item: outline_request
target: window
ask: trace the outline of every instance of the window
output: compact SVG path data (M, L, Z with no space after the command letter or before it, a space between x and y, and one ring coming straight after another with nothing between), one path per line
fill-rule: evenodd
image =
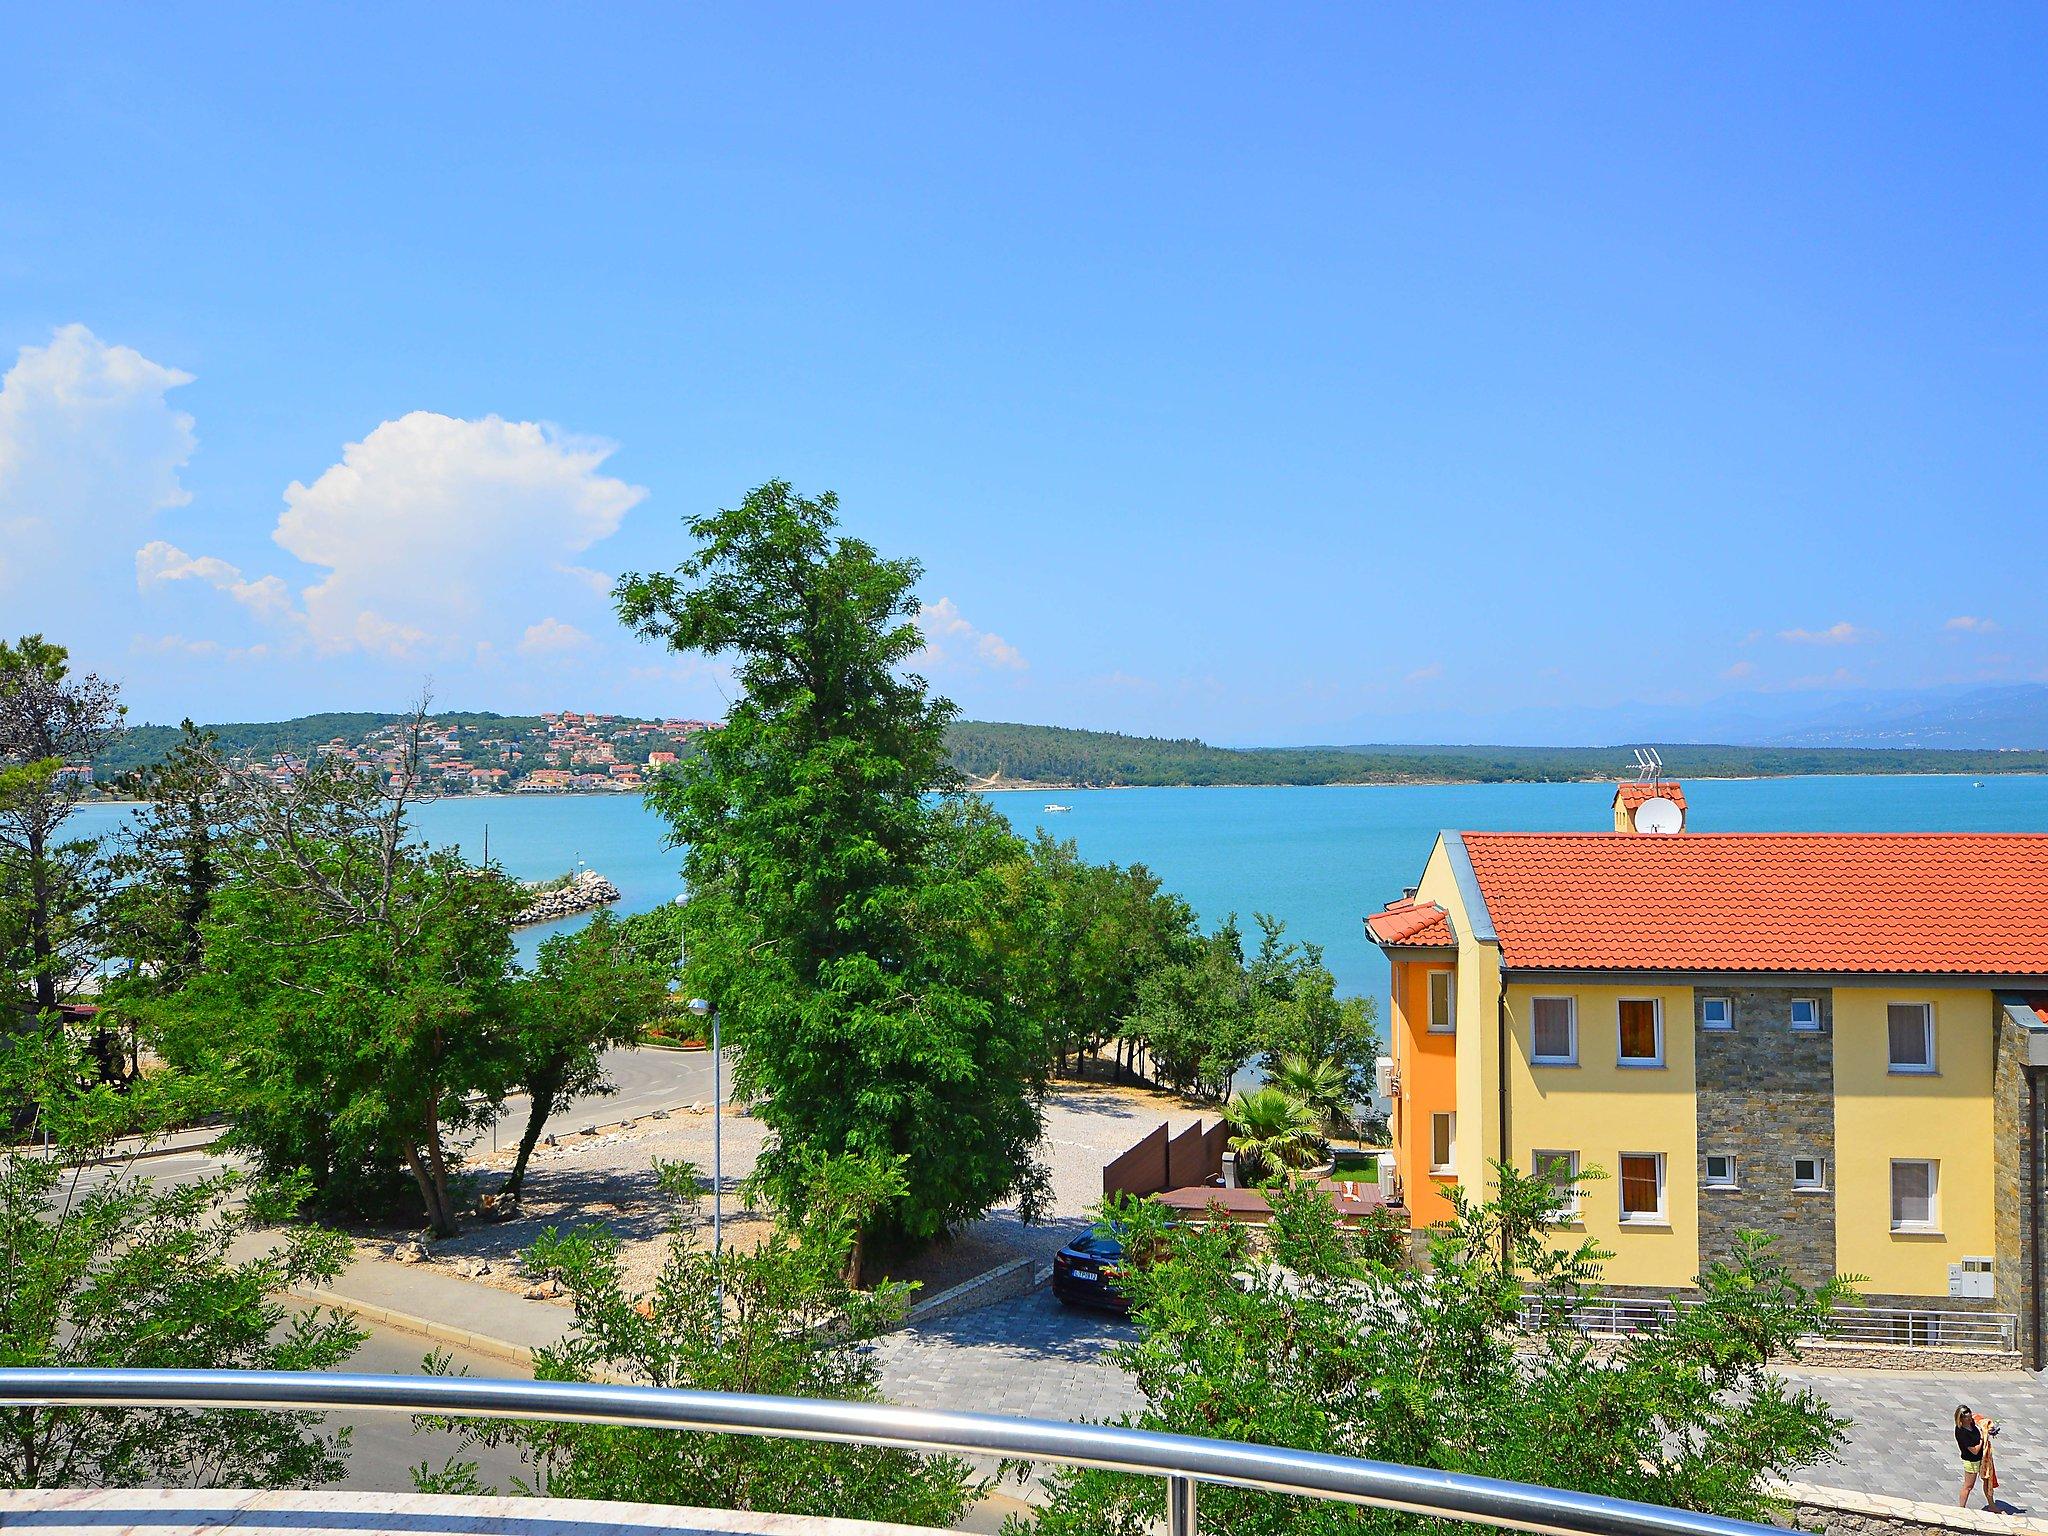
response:
M1705 1169L1704 1186L1711 1189L1734 1189L1738 1187L1736 1157L1731 1154L1706 1154L1705 1159Z
M1794 998L1791 1003L1790 1026L1794 1031L1815 1032L1821 1029L1821 1013L1818 998Z
M1701 1000L1701 1028L1708 1030L1731 1030L1733 1026L1731 1000L1725 997L1706 997Z
M1891 1164L1891 1226L1894 1231L1936 1231L1938 1227L1938 1164L1931 1160L1894 1160Z
M1663 1066L1663 1034L1659 1004L1654 999L1627 999L1619 1002L1619 1060L1622 1065Z
M1620 1173L1620 1217L1623 1223L1660 1224L1664 1222L1664 1159L1662 1154L1624 1154L1619 1157Z
M1455 1001L1453 972L1446 970L1433 970L1428 975L1429 998L1427 1030L1431 1033L1451 1033L1455 1031Z
M1575 1001L1569 997L1534 998L1532 1009L1532 1060L1539 1064L1577 1064Z
M1933 1013L1932 1005L1923 1003L1892 1003L1887 1008L1889 1070L1893 1073L1932 1073L1935 1069Z
M1452 1171L1455 1148L1455 1112L1437 1112L1431 1116L1431 1173L1446 1174Z
M1531 1153L1532 1172L1539 1176L1547 1177L1559 1190L1560 1212L1569 1219L1578 1219L1580 1203L1578 1182L1579 1172L1579 1155L1576 1151L1554 1150L1536 1150Z
M1793 1185L1796 1190L1821 1190L1826 1188L1826 1160L1815 1157L1800 1157L1794 1159L1793 1172Z

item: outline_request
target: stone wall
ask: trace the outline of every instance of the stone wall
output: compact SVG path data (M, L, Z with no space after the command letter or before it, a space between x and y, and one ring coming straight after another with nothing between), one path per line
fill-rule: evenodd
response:
M1834 1197L1834 1103L1831 993L1826 988L1733 986L1695 989L1696 1094L1701 1265L1731 1253L1737 1232L1758 1231L1777 1238L1777 1251L1803 1281L1819 1282L1836 1272L1836 1239ZM1826 1159L1829 1189L1799 1192L1793 1188L1793 1159L1804 1155ZM1705 1156L1725 1152L1737 1157L1737 1190L1712 1189L1705 1186ZM1708 1030L1700 1026L1701 1002L1711 995L1730 999L1733 1030ZM1795 1032L1789 1024L1791 1000L1810 996L1819 998L1821 1029Z
M565 884L536 894L528 905L514 918L514 926L528 926L555 921L606 906L621 900L621 893L613 883L594 870L584 870Z
M2027 1056L2026 1031L2012 1021L2002 1006L1998 1008L1994 1026L1993 1127L1995 1223L1994 1290L1996 1310L2013 1313L2019 1317L2021 1354L2031 1362L2034 1353L2027 1296L2027 1280L2032 1268L2032 1230L2026 1216L2028 1188L2026 1157L2030 1145L2025 1063ZM2048 1197L2048 1178L2037 1178L2032 1185L2037 1198Z
M1978 1536L1982 1533L2018 1533L2022 1536L2048 1536L2048 1525L2024 1515L1995 1514L1978 1507L1966 1509L1949 1504L1937 1504L1801 1483L1784 1483L1772 1491L1787 1503L1784 1511L1774 1523L1793 1529L1822 1533L1826 1536L1922 1536L1926 1533L1956 1533L1960 1536Z

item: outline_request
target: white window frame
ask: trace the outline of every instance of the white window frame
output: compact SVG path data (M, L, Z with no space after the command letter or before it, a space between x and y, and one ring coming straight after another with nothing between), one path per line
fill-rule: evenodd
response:
M1440 1035L1454 1034L1456 1030L1456 1001L1455 970L1438 968L1426 971L1426 1033ZM1438 980L1443 982L1445 1008L1440 1022L1436 1006Z
M1724 995L1710 995L1701 997L1701 1029L1716 1032L1728 1032L1734 1029L1732 998ZM1717 1005L1721 1009L1723 1022L1718 1023L1712 1022L1709 1011Z
M1617 1156L1616 1192L1619 1220L1622 1226L1669 1226L1669 1201L1665 1153L1625 1152ZM1654 1161L1658 1204L1654 1212L1632 1213L1626 1210L1624 1159L1649 1158Z
M1432 1175L1449 1175L1454 1171L1456 1152L1456 1111L1439 1111L1431 1113L1429 1126L1430 1142L1429 1150L1430 1166L1429 1170ZM1445 1160L1439 1164L1437 1160L1438 1132L1439 1123L1444 1126L1444 1139Z
M1821 1031L1823 1014L1820 998L1812 996L1798 996L1791 999L1788 1011L1788 1025L1793 1032L1808 1033L1817 1033ZM1799 1023L1798 1011L1802 1003L1812 1010L1811 1023Z
M1715 1190L1736 1190L1740 1189L1739 1176L1739 1164L1737 1156L1731 1153L1706 1153L1704 1157L1704 1165L1702 1182L1703 1188ZM1728 1165L1725 1176L1717 1178L1713 1172L1715 1162L1724 1162Z
M1935 1005L1930 1001L1910 1000L1890 1000L1886 1007L1887 1070L1890 1075L1920 1076L1938 1075L1938 1068L1936 1049L1937 1038ZM1891 1009L1906 1007L1920 1009L1923 1021L1923 1038L1925 1045L1925 1062L1918 1064L1901 1064L1892 1059L1891 1022Z
M1792 1185L1795 1191L1815 1192L1827 1190L1827 1158L1814 1155L1793 1158ZM1800 1164L1811 1162L1815 1168L1815 1176L1810 1179L1802 1179L1799 1172Z
M1941 1233L1939 1160L1923 1158L1895 1158L1890 1161L1889 1208L1891 1219L1890 1230L1895 1233ZM1929 1215L1925 1222L1903 1221L1898 1214L1897 1173L1902 1166L1924 1166L1928 1171L1928 1195Z
M1576 1221L1581 1215L1580 1154L1575 1150L1553 1149L1536 1149L1531 1152L1531 1173L1539 1177L1545 1176L1548 1165L1560 1162L1565 1163L1569 1179L1569 1187L1560 1190L1563 1200L1560 1210L1567 1220Z
M1576 998L1569 995L1547 995L1532 998L1530 1012L1530 1060L1533 1065L1562 1066L1577 1066L1579 1061L1579 1041L1577 1023ZM1536 1013L1538 1004L1562 1001L1567 1007L1568 1051L1565 1055L1539 1054Z
M1645 1069L1666 1067L1666 1050L1665 1025L1662 1000L1654 997L1625 997L1617 999L1616 1027L1617 1063L1619 1067ZM1621 1009L1624 1004L1646 1002L1652 1006L1655 1054L1652 1058L1629 1057L1621 1053L1622 1040Z

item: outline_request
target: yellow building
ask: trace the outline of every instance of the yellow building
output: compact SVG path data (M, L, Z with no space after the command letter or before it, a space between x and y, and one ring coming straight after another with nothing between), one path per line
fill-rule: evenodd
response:
M2048 1073L2048 835L1710 834L1684 831L1685 799L1676 785L1626 785L1615 796L1615 831L1584 834L1442 833L1413 889L1366 920L1390 962L1395 1179L1418 1226L1444 1219L1451 1185L1484 1188L1494 1164L1579 1171L1576 1228L1613 1253L1605 1275L1613 1287L1679 1291L1744 1231L1763 1231L1807 1278L1852 1273L1872 1305L2006 1315L2037 1370L2042 1356L2043 1075Z

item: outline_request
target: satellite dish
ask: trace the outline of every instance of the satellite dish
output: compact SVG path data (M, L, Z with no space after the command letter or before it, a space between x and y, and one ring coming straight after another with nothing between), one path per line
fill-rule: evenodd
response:
M1644 800L1634 813L1634 823L1637 830L1644 833L1678 833L1683 827L1683 812L1676 802L1666 796L1653 796Z

